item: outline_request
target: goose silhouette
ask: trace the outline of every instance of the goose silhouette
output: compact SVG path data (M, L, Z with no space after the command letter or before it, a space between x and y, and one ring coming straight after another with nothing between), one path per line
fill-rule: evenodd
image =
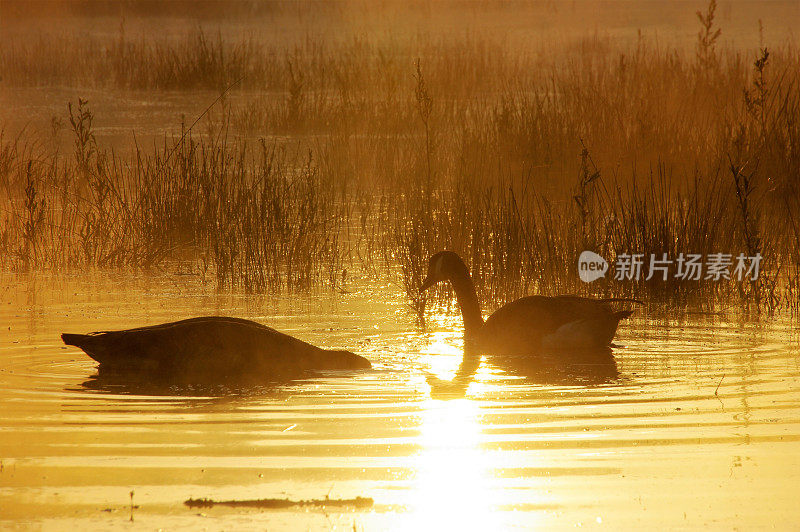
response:
M195 381L210 382L243 377L252 380L276 380L296 377L313 370L346 370L367 369L372 366L367 359L348 351L322 349L253 321L231 317L212 316L194 318L152 326L124 330L96 332L88 334L61 334L65 344L78 347L100 364L100 370L122 372L148 373L165 377L176 377L183 381Z
M423 291L440 282L449 281L454 289L464 322L465 340L473 348L486 354L505 355L530 355L541 351L566 350L596 350L610 345L615 335L619 322L633 314L632 310L613 310L610 302L641 302L631 299L595 299L573 296L532 296L524 297L504 305L484 321L473 282L467 267L459 255L451 251L442 251L432 256L429 261L428 274L421 287Z

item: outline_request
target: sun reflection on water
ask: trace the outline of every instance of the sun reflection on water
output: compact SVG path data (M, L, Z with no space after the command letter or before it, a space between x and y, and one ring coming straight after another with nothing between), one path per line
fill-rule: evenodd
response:
M427 353L422 357L421 361L430 373L436 377L443 380L451 380L456 374L457 369L463 357L463 349L460 339L454 337L452 331L442 331L431 333L428 344L426 349Z
M490 453L481 447L481 431L480 410L476 402L465 398L447 401L429 400L421 416L420 439L423 449L415 459L417 472L412 488L413 494L409 510L412 522L408 529L492 529L492 469Z
M486 449L484 445L482 411L473 394L480 394L484 387L470 377L459 397L455 394L448 400L429 399L423 403L419 421L419 442L421 450L413 461L416 473L411 485L406 517L402 529L490 530L496 528L497 517L494 513L502 501L498 500L498 481L495 477L497 452ZM459 376L464 358L462 339L449 330L429 333L427 349L420 361L429 375L441 385Z

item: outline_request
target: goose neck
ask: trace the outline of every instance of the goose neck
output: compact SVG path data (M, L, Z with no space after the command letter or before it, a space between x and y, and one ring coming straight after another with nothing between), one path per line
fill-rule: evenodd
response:
M454 289L461 311L465 329L465 335L470 336L477 332L483 324L483 320L479 303L474 285L469 273L451 279L451 283Z

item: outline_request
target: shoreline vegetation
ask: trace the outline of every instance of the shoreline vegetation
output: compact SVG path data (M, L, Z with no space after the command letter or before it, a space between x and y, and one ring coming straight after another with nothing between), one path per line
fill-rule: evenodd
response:
M428 34L394 40L367 34L330 40L310 33L296 46L193 29L179 39L128 37L123 20L116 34L103 36L5 37L0 62L5 87L64 85L116 89L179 90L215 89L222 96L194 123L182 124L182 133L149 150L136 146L129 155L117 153L97 140L91 101L71 101L64 115L52 117L52 130L0 135L0 268L9 271L134 268L147 269L178 261L218 286L256 293L341 286L354 271L397 279L420 316L427 301L418 292L430 254L452 248L469 263L481 300L502 303L530 293L634 297L676 309L739 307L752 312L797 311L800 291L800 50L794 42L763 43L757 50L737 50L723 44L715 0L695 16L696 41L692 50L667 45L641 34L630 42L596 34L558 45L518 48L488 34L463 32L444 37ZM611 262L624 253L676 259L680 253L763 256L758 280L663 279L642 280L614 280L613 272L590 285L580 281L575 266L582 251L594 251ZM243 89L263 91L263 95L236 102L227 96ZM65 151L52 139L63 131L73 142ZM450 295L444 288L432 297L443 304Z

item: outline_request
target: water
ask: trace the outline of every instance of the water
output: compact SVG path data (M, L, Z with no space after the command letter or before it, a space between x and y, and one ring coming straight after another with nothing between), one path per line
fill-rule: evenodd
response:
M675 528L792 528L798 523L797 489L800 484L800 372L797 328L783 319L748 324L698 316L678 322L631 320L620 329L614 367L539 374L530 379L484 360L464 394L432 392L426 377L453 378L461 360L460 318L433 315L426 331L417 328L396 287L367 281L345 293L269 298L212 293L189 277L164 274L155 277L91 276L87 278L5 277L0 285L0 527L95 530L125 527L151 529L466 529L606 527L614 530L657 526ZM347 375L328 375L278 386L244 389L159 388L150 384L93 380L96 364L77 349L62 345L58 334L143 325L205 314L228 314L257 320L321 346L352 349L373 361L375 370ZM371 510L187 508L184 499L326 498L372 497L376 503Z

